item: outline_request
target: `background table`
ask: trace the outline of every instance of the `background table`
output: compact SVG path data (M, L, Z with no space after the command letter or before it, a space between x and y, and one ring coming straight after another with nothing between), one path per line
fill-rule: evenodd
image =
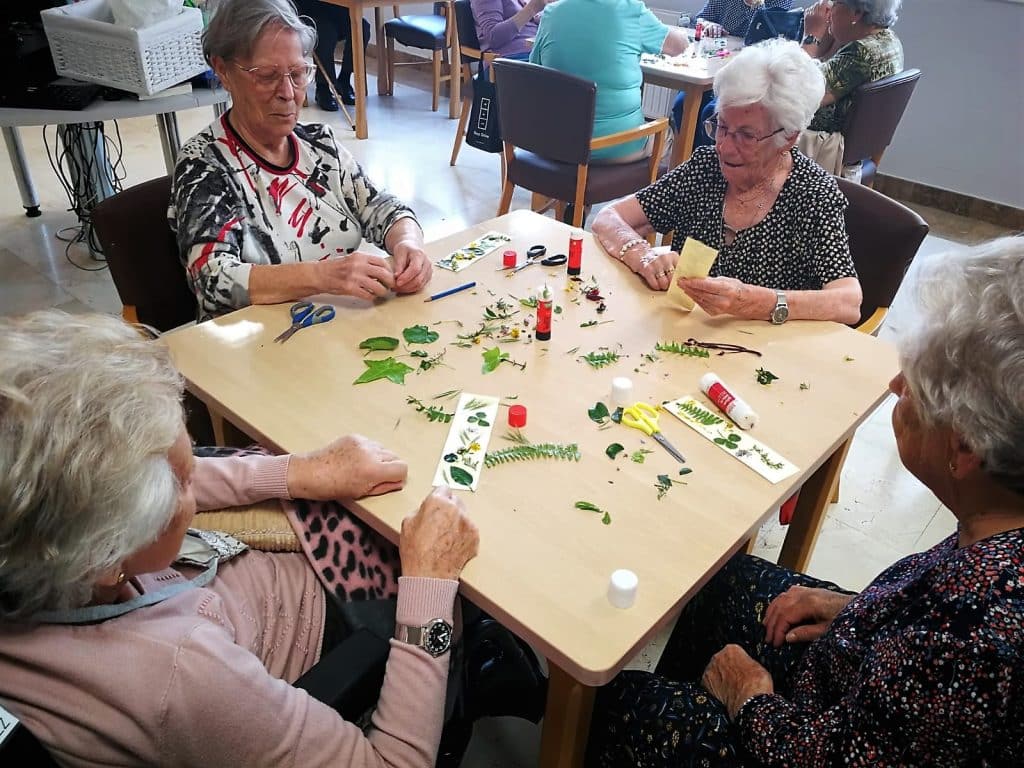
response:
M401 452L410 464L404 491L361 501L353 508L375 528L396 541L401 521L427 493L449 428L445 423L432 423L405 402L408 395L452 411L455 401L430 398L450 389L498 396L529 408L525 434L532 442L577 442L583 455L579 463L549 460L506 464L484 470L477 492L461 494L481 532L480 553L463 572L461 592L529 642L550 661L551 681L542 741L543 765L580 765L586 740L594 688L609 681L794 491L804 482L808 506L797 513L810 548L819 523L808 520L812 498L824 509L828 479L855 428L883 398L897 366L895 351L884 342L829 322L793 322L780 326L679 312L603 252L588 233L584 242L584 276L596 276L608 309L600 315L591 301L572 302L564 269L531 266L510 279L499 271L501 249L458 275L436 269L431 292L476 279L478 287L426 305L421 296L396 297L375 305L334 297L339 317L327 325L299 332L284 346L270 341L287 326L287 305L251 307L163 337L194 394L222 409L240 428L279 451L306 451L350 431L365 434ZM698 379L711 369L737 389L762 416L753 434L801 468L792 478L774 486L667 413L661 415L662 432L688 457L693 473L679 478L677 464L656 442L618 424L601 429L586 414L596 401L608 403L611 378L631 376L637 398L654 403L699 392ZM502 298L512 303L546 279L563 311L555 316L551 342L499 343L525 370L504 363L492 374L481 373L481 352L495 343L488 340L466 349L443 345L480 327L484 307ZM369 336L401 336L403 327L428 323L442 338L425 348L432 356L445 349L444 366L407 376L405 387L384 381L352 386L365 367L357 344ZM537 242L558 253L567 247L570 227L521 210L487 222L427 246L434 260L491 229L509 233L519 254ZM657 341L689 338L739 343L764 353L699 359L659 353L653 362L645 358ZM629 610L614 609L605 597L609 576L617 568L629 568L639 575L639 598ZM612 442L652 451L642 464L606 457L605 448ZM595 370L577 356L605 347L625 356L607 369ZM588 500L611 512L612 524L602 525L600 515L573 508L575 500ZM504 407L491 439L490 450L507 446ZM655 482L660 473L681 480L659 502ZM754 371L763 366L780 377L768 387L756 384ZM581 329L589 319L610 323Z

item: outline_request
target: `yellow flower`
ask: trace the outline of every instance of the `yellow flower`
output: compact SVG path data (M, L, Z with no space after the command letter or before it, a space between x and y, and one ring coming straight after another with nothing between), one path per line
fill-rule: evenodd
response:
M510 336L514 339L518 339L520 334L520 330L517 328L512 328L510 332Z
M469 447L469 451L472 452L476 452L482 449L479 443L473 442Z

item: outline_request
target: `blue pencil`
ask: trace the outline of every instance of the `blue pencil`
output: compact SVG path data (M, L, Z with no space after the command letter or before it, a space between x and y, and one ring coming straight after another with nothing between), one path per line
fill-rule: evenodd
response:
M432 295L423 301L428 302L443 298L458 292L472 288L476 286L476 282L475 281L454 287Z

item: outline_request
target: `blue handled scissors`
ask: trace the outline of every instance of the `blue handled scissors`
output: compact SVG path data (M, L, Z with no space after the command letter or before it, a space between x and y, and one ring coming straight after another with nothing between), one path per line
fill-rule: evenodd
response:
M291 305L290 312L292 320L291 326L278 336L273 341L284 343L300 329L310 327L314 325L328 322L334 318L336 313L334 307L329 305L316 306L310 301L301 301Z
M660 431L656 409L651 405L645 402L637 402L623 410L621 421L624 425L639 430L652 437L674 457L679 463L685 463L686 459L664 436Z

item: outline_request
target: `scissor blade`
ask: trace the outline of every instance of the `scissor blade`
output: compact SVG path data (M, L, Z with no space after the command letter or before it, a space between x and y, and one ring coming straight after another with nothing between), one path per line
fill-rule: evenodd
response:
M273 341L283 343L289 339L301 326L297 325L292 325L277 337Z
M661 444L679 463L686 463L686 459L660 432L657 432L653 434L654 439Z

